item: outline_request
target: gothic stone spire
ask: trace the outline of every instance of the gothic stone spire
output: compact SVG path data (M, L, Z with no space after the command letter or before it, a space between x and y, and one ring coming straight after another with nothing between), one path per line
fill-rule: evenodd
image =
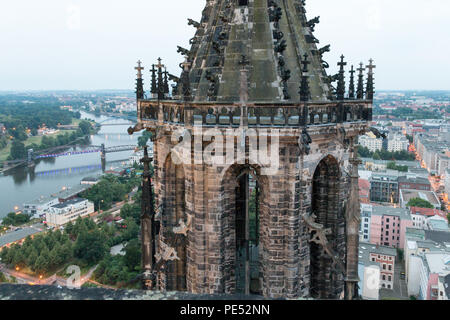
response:
M155 65L153 63L152 67L151 71L150 69L152 75L151 78L151 90L152 98L155 98L158 92L157 88L156 73Z
M363 63L360 63L360 68L357 69L357 71L359 71L358 79L357 94L357 99L359 100L363 100L364 98L364 76L363 71L364 73L365 69L363 66Z
M355 87L354 78L354 74L356 71L355 72L354 67L352 64L350 72L350 77L349 94L349 99L355 99Z
M367 100L373 100L374 94L374 79L373 75L374 75L373 69L377 68L375 67L377 66L373 65L373 59L370 59L369 61L369 65L365 67L368 68L368 75L366 92L366 96Z
M142 266L144 274L144 284L143 282L144 289L150 290L154 288L155 282L155 277L153 272L154 264L155 247L154 234L154 213L153 193L151 184L150 163L152 160L148 155L147 146L144 149L144 157L140 160L144 165L142 188L141 227L142 259Z
M144 97L144 90L143 85L142 72L144 69L145 68L141 66L142 62L140 60L137 62L138 66L134 68L136 69L138 73L137 72L136 89L136 98L137 100L145 98Z
M337 94L337 99L340 100L344 100L345 92L345 75L344 66L348 65L346 64L348 63L344 62L344 57L342 54L341 59L341 60L338 64L339 67L340 65L339 77L338 75Z

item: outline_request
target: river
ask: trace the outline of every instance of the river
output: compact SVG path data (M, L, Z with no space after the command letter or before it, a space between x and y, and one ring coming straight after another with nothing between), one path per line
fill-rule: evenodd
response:
M14 211L14 207L22 208L24 203L35 200L42 196L47 196L53 193L60 191L65 187L70 187L79 184L84 177L94 176L102 174L102 169L100 153L89 153L87 154L66 156L58 158L38 160L34 169L25 168L18 168L13 170L4 176L0 176L0 219L5 216L10 212ZM102 116L97 117L91 114L81 112L81 118L94 120L98 123L107 124L116 124L129 123L129 125L102 126L100 131L95 135L91 136L91 142L89 146L77 147L76 150L83 150L93 145L98 146L104 143L106 148L115 146L126 145L137 145L137 140L141 133L129 136L126 129L132 124L127 120ZM134 151L123 151L125 152L109 153L106 154L106 170L110 170L118 167L127 162L129 157Z

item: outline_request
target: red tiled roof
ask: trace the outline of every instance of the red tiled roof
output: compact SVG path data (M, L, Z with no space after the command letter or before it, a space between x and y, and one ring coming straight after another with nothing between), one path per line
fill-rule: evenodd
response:
M437 209L421 208L417 207L411 207L410 210L411 214L418 214L430 217L435 216L437 216L436 215L441 217L447 219L447 218L446 214L442 211Z

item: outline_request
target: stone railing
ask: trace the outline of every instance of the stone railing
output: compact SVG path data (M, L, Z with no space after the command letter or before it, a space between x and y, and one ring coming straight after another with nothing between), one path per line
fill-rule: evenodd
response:
M370 101L361 101L351 100L339 102L332 102L308 104L253 104L249 103L244 107L238 104L214 103L183 103L167 101L138 100L138 120L146 125L159 124L185 125L220 126L234 126L247 125L251 127L289 127L331 125L342 123L368 122L372 120L372 105Z

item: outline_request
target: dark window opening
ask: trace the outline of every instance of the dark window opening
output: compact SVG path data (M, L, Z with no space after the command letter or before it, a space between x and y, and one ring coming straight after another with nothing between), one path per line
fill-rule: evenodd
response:
M236 189L236 292L244 294L254 294L261 295L262 291L259 256L259 187L255 178L248 174L243 174L239 179L239 185Z

